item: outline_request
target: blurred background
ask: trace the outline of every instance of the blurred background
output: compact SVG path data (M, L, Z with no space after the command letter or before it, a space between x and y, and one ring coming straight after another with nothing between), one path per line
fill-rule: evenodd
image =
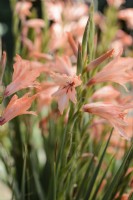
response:
M9 60L12 61L12 58L14 54L14 37L12 28L13 26L13 21L12 4L16 3L18 1L12 0L0 0L0 25L1 23L0 30L0 34L2 37L2 49L7 51L8 57ZM97 10L103 13L108 5L106 0L94 0L95 6ZM33 4L33 8L34 8L37 10L38 18L42 18L42 1L44 0L32 0ZM125 0L125 3L122 4L120 9L129 8L133 8L133 0ZM133 32L127 28L124 21L122 21L122 27L125 31L133 36ZM84 1L79 1L79 2L84 2L89 5L91 1L92 0L86 0ZM78 2L78 1L79 0L73 0L74 2ZM70 0L64 0L65 2Z

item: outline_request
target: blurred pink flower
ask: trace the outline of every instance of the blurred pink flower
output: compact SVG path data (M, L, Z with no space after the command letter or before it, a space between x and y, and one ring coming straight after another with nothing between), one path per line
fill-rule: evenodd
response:
M66 74L62 74L62 75L56 73L52 73L51 76L56 84L60 87L59 88L53 95L55 97L57 97L58 105L59 110L62 115L65 108L67 108L69 100L70 100L75 104L77 100L76 99L76 92L75 88L80 85L81 85L82 81L81 82L80 76L72 75L74 76L67 76Z
M36 113L32 111L27 111L31 106L32 102L33 102L37 95L31 96L31 98L27 92L24 96L18 99L18 96L16 95L13 96L10 101L6 108L2 114L2 116L0 118L0 125L2 125L19 115L26 114L31 114L36 115Z
M66 6L63 12L63 14L64 18L68 21L75 21L79 20L82 16L88 15L89 11L88 6L86 4L82 3L76 3L74 4L73 2L73 5L69 4Z
M125 4L125 0L107 0L108 4L111 6L116 6L114 7L119 8L124 2Z
M118 30L116 34L116 38L119 40L120 39L123 44L123 46L128 46L129 44L129 46L133 44L133 40L132 36L121 30Z
M26 20L23 24L22 33L22 40L23 44L25 44L28 48L30 52L35 51L41 52L39 51L41 51L42 39L43 35L42 30L43 27L44 29L45 24L43 19L28 19L30 20ZM32 41L27 37L29 28L33 28L34 30L34 41Z
M121 85L126 89L127 89L125 85L124 84L128 82L133 82L133 69L132 71L133 63L133 58L129 57L125 58L124 57L120 57L120 52L119 55L118 55L110 62L99 72L93 77L91 78L87 84L88 86L91 85L103 82L109 82L109 81L117 83Z
M124 118L127 113L125 111L133 108L133 104L128 104L123 106L121 105L114 105L110 103L109 103L95 102L97 103L92 103L84 105L83 107L83 111L91 113L99 116L109 121L109 122L121 136L128 140L130 140L130 139L126 134L123 128L125 126L127 126L127 124L124 120Z
M116 34L116 36L114 40L111 44L110 47L116 49L123 49L128 46L131 46L133 44L133 40L132 36L128 34L121 30L118 30Z
M104 30L105 26L105 20L106 22L105 17L100 11L99 13L98 11L94 13L94 21L96 26L97 26L102 30Z
M50 2L46 1L45 5L46 3L46 5L48 17L48 19L53 20L55 22L61 22L62 20L62 14L64 6L63 2L60 1L55 3L48 1Z
M36 18L34 19L30 19L26 21L25 20L24 26L28 27L29 28L33 28L36 32L39 28L39 32L41 28L44 28L45 24L44 20L42 19Z
M63 46L66 45L67 40L67 36L64 31L63 26L61 23L54 23L50 28L50 36L49 47L51 51L53 51L59 48L65 47Z
M128 8L126 9L120 10L118 14L118 18L122 20L126 21L127 25L128 25L129 29L133 29L133 8Z
M32 3L28 1L20 1L16 3L16 9L15 7L16 11L16 12L19 16L22 21L25 21L26 17L30 15L31 14L30 9L32 7Z

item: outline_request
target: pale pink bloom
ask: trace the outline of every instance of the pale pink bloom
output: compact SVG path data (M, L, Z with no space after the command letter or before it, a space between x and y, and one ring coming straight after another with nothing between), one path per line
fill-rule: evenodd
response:
M119 11L118 16L119 19L126 21L127 24L130 29L133 29L133 8L126 8L128 9L121 10Z
M115 40L110 44L110 48L114 48L116 50L123 49L124 47L124 45L121 39L117 39ZM113 58L114 57L116 56L114 52Z
M116 39L120 39L123 44L123 46L129 46L133 44L133 40L132 36L128 34L121 30L118 30L116 34Z
M116 136L117 132L115 131L114 131L110 141L110 149L109 147L108 152L112 153L110 154L114 153L113 154L117 151L117 158L122 158L122 156L123 156L125 152L125 148L127 147L127 142L126 144L124 140L120 140L120 138ZM123 127L126 134L129 138L133 137L133 117L129 115L126 119L126 121L128 125L128 126Z
M79 20L82 16L87 15L88 15L89 9L88 11L88 6L86 4L80 3L76 3L72 5L70 4L68 4L63 11L63 15L66 20L69 21L74 21Z
M99 72L93 77L91 78L87 84L88 86L91 85L98 83L107 82L109 81L117 83L121 85L126 89L126 86L124 84L128 82L132 82L133 80L133 69L132 71L133 63L133 58L127 57L128 58L120 57L120 55L118 55L110 62Z
M30 87L38 87L39 85L39 84L36 80L37 76L38 78L40 74L43 70L43 68L42 67L38 68L34 66L32 68L30 61L23 61L23 59L19 56L17 56L17 60L16 62L13 66L14 70L12 80L12 82L6 87L4 95L5 97L9 96L18 91L25 88Z
M80 76L72 75L74 76L68 76L65 74L59 75L61 74L52 73L52 75L51 75L54 81L59 87L59 89L52 95L57 98L58 103L58 107L61 114L62 114L65 108L67 108L69 100L70 100L75 104L77 102L76 97L76 92L75 88L80 85L81 85L82 81L81 82Z
M106 22L105 17L102 13L98 12L95 12L94 15L94 21L96 26L97 26L102 30L104 30L105 26L105 20Z
M61 17L62 14L64 5L63 2L60 1L55 3L46 1L45 5L46 3L46 5L48 17L48 19L52 20L56 22L58 22L62 21L62 15Z
M27 1L20 1L16 3L16 9L15 7L16 11L16 12L19 16L22 21L24 21L28 15L29 16L31 14L30 9L32 7L32 3Z
M110 6L115 6L113 7L119 8L124 2L125 4L125 0L107 0L107 1Z
M124 32L125 31L119 30L118 30L116 34L116 36L115 40L111 43L110 47L116 49L123 49L128 46L131 46L133 43L133 38L129 35Z
M21 41L22 39L23 44L29 51L30 52L35 51L35 47L33 41L32 42L29 38L25 37L22 36Z
M24 26L29 28L33 28L37 33L39 31L40 32L42 27L43 29L45 25L45 24L43 19L36 18L34 19L30 19L26 21L25 20Z
M76 38L76 42L77 40L80 44L82 41L82 39L84 31L88 18L88 16L85 16L81 17L78 21L74 21L67 23L64 27L64 32L71 32L71 34Z
M42 43L43 39L43 32L41 31L37 33L35 37L34 42L35 51L41 52Z
M110 103L95 102L97 103L92 103L84 105L83 107L83 111L91 113L99 116L109 121L109 122L119 134L123 137L128 140L130 140L130 139L126 134L123 128L125 126L127 126L127 124L124 120L125 115L127 114L126 111L126 110L131 109L133 108L133 104L129 104L122 106L124 105L114 105Z
M9 121L17 116L24 114L31 114L36 115L36 113L32 111L28 111L28 110L31 106L32 102L33 102L37 95L31 96L30 97L28 93L23 96L24 97L18 98L17 94L16 96L15 94L11 99L9 103L6 108L2 114L2 116L0 118L0 125L2 125Z
M115 99L120 96L120 92L117 90L112 86L105 86L101 88L95 92L93 94L91 98L92 100L96 100L98 99L101 100L99 99L105 100L109 100L110 101L114 99Z
M32 49L35 51L41 51L42 41L43 34L41 29L44 28L45 24L43 19L32 19L25 21L25 23L23 24L23 28L22 39L24 43L27 37L28 30L29 28L33 28L35 33L33 45L34 48Z
M50 36L49 47L51 51L53 51L60 48L64 47L65 44L66 46L67 40L67 36L64 31L62 24L58 23L54 23L50 28Z

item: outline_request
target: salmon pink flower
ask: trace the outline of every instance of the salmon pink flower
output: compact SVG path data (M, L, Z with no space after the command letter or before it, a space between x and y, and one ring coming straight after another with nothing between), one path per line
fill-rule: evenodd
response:
M128 82L133 82L133 69L132 71L133 63L133 58L127 57L128 58L120 57L120 55L118 55L110 62L99 72L93 77L91 78L87 84L88 86L91 85L98 83L106 82L110 82L109 81L117 83L121 85L126 89L126 86L124 84Z
M4 95L5 97L9 96L18 91L25 88L30 87L38 87L39 85L40 84L36 81L35 81L38 76L39 76L43 69L42 68L35 68L31 67L31 65L30 61L23 61L23 59L21 57L17 56L17 60L13 67L14 67L13 77L12 78L12 82L6 87Z
M111 101L109 100L115 99L120 96L120 92L113 87L111 86L105 86L101 88L95 92L93 94L91 98L91 99L95 100L100 99L107 100Z
M81 82L80 76L72 75L74 76L68 76L65 74L59 75L61 74L52 73L52 75L51 75L54 81L59 87L59 89L52 95L55 97L57 97L58 105L59 110L61 114L62 114L65 108L67 108L69 100L71 100L75 105L76 101L76 92L75 88L80 85L81 85L82 80Z
M119 105L114 105L110 103L95 102L97 103L92 103L84 105L83 107L83 111L97 115L109 121L109 122L120 135L121 136L128 140L130 140L130 139L126 134L123 128L125 126L127 126L127 124L124 120L125 115L127 114L126 111L127 110L133 108L133 104Z
M27 92L24 96L18 99L18 96L16 95L13 96L10 101L3 113L1 117L0 118L0 125L2 125L9 121L17 116L24 114L31 114L36 115L36 113L32 111L28 111L28 110L31 106L32 102L33 102L37 95L34 95L30 97L28 93Z

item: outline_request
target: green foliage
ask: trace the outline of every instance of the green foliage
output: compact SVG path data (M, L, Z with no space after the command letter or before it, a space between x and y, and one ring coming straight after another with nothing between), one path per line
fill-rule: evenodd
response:
M123 158L120 159L120 163L118 166L116 155L110 155L108 151L113 130L112 130L107 140L106 134L103 131L100 142L95 140L98 139L92 137L93 131L92 122L93 118L87 114L82 112L82 107L95 90L93 87L86 92L85 88L80 87L78 91L78 102L75 106L71 104L67 124L65 121L66 117L66 113L59 117L59 116L56 110L56 105L52 105L54 110L48 121L45 131L41 130L39 127L39 123L32 117L18 117L13 120L8 129L8 137L9 146L7 147L4 142L3 135L0 144L6 153L0 152L0 158L5 168L6 174L8 178L4 180L8 186L12 191L12 199L15 200L114 200L117 194L119 200L123 194L130 190L129 183L131 179L131 174L127 174L129 168L133 163L133 145L132 141L129 148L125 149ZM83 36L82 45L79 45L78 49L77 64L77 73L81 74L84 84L90 75L84 73L85 68L94 58L95 47L94 43L95 33L95 29L93 17L94 13L93 4L90 8L90 12ZM107 49L117 29L115 17L116 11L111 9L106 11L108 27L105 27L105 29L101 36L100 42L98 45L98 54ZM14 29L16 40L16 52L20 53L22 49L19 40L19 31L17 35L18 19L16 18ZM46 14L43 16L46 20L46 25L44 33L45 36L43 46L48 43L49 26ZM24 57L27 56L26 51L22 51ZM106 179L106 185L102 188L103 183ZM129 199L133 199L133 195L131 194ZM40 115L37 120L40 121ZM108 128L106 132L110 132ZM112 30L111 33L108 29ZM8 149L7 153L5 149ZM30 35L32 38L32 33Z

